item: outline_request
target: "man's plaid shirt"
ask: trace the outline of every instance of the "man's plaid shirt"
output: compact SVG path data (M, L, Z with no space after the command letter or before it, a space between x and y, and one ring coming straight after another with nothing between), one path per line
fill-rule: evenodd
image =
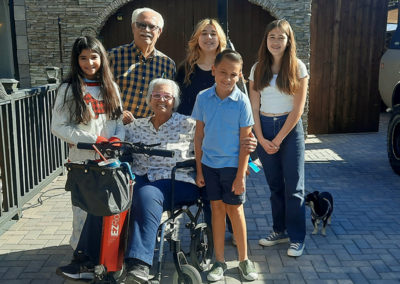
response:
M148 117L152 112L146 102L146 95L149 84L153 78L165 78L173 80L175 76L176 68L173 60L158 50L154 50L154 53L146 59L133 41L131 44L127 44L110 50L109 53L110 66L116 82L119 86L121 90L121 97L124 110L130 110L136 118L144 117Z

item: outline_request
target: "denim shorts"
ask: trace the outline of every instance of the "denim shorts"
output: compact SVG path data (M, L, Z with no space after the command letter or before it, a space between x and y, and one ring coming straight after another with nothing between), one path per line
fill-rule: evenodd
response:
M239 195L235 195L232 191L232 185L237 173L237 168L232 167L220 168L212 168L202 164L203 174L206 186L206 191L207 199L212 201L221 200L225 203L231 205L239 205L245 203L245 192Z

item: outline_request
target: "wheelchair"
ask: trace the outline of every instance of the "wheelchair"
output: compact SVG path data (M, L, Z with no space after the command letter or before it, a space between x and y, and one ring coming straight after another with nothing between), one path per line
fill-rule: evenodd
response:
M161 272L164 244L165 239L169 241L171 250L173 251L173 257L176 270L173 276L173 283L203 283L199 272L209 270L213 253L213 242L212 231L205 222L199 222L202 213L203 203L201 197L193 204L188 204L181 207L170 211L167 219L161 222L159 229L159 255L157 268L157 272L151 282L155 284L161 282ZM184 214L190 219L184 226L190 230L190 253L185 253L181 248L181 242L179 238L179 231L176 225L176 219ZM195 160L190 160L183 162L178 162L171 172L172 187L171 192L171 208L175 208L174 203L174 188L175 174L177 169L191 167L195 168ZM196 205L197 209L194 215L190 210L190 205ZM186 255L190 255L191 265L188 261Z
M171 206L174 210L169 211L166 219L162 220L158 230L158 245L158 259L154 264L156 271L153 278L149 279L148 283L154 284L162 282L162 267L164 256L165 242L167 241L173 254L174 265L176 270L173 275L173 283L202 283L200 272L208 270L210 266L213 253L213 241L211 229L205 222L200 222L203 209L203 203L201 197L191 204L186 204L177 208L174 204L175 184L175 177L176 171L182 168L195 167L195 159L176 164L171 173ZM127 240L127 229L129 222L129 209L103 218L103 231L100 250L100 263L95 267L93 283L124 283L125 274L123 261ZM121 142L96 144L78 143L77 147L81 149L95 149L103 160L121 162L121 166L125 165L125 173L128 162L132 161L132 154L139 153L149 155L169 157L174 156L174 151L153 148L160 144L146 145L140 143ZM186 253L182 250L178 222L178 218L187 216L189 220L184 226L190 231L190 251ZM129 198L132 198L134 188L133 184L134 176L128 173L131 177L124 180L129 190ZM111 240L107 233L116 226L120 227L119 236ZM197 208L193 214L190 208L194 204ZM114 143L120 143L123 147L114 147ZM109 251L113 249L118 251L117 255ZM105 223L110 225L104 228ZM119 223L114 222L117 218ZM119 198L112 198L119 201Z

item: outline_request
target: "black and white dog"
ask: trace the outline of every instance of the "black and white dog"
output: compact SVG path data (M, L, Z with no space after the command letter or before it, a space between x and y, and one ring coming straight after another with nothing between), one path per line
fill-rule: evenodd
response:
M328 192L321 192L315 191L306 195L305 204L311 208L311 220L314 227L312 234L318 234L318 226L320 221L323 220L323 226L321 231L322 235L326 236L326 225L331 223L331 217L333 210L333 199L332 195Z

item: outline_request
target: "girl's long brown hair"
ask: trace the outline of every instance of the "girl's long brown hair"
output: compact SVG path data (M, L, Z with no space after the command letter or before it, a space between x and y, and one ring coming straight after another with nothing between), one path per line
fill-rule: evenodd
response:
M293 31L289 23L285 20L275 20L267 25L265 33L262 42L258 51L258 63L255 69L254 76L254 84L253 86L254 90L259 91L268 86L273 76L271 67L273 63L273 56L269 51L267 45L268 34L275 28L277 28L288 36L288 42L282 60L281 67L276 80L276 85L281 92L293 95L299 85L298 72L298 67L296 51L296 45Z
M217 47L216 54L217 54L224 50L226 47L227 42L225 33L220 25L217 20L208 18L202 20L197 24L191 37L188 43L187 55L184 63L185 69L185 73L184 84L189 86L190 82L190 76L194 71L194 67L197 61L200 57L200 47L198 41L202 31L204 30L207 25L212 25L216 30L219 41L219 46Z
M100 83L101 91L103 95L104 106L106 114L110 119L118 119L122 113L120 102L113 80L113 76L110 69L106 52L102 44L95 38L91 36L81 36L75 40L72 50L71 57L71 69L67 77L63 82L68 84L65 94L71 86L73 97L72 95L72 100L66 100L66 95L62 107L68 106L69 112L71 116L70 120L77 124L82 123L87 124L91 119L91 115L83 98L85 95L85 89L84 74L79 65L79 56L83 50L88 49L100 55L101 65L96 75L97 79Z

